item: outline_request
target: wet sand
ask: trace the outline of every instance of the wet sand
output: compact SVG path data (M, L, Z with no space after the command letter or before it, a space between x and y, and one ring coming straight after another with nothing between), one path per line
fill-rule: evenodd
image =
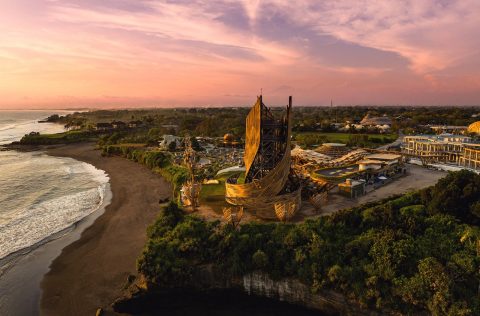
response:
M163 179L142 165L121 158L101 156L100 151L94 149L92 144L74 144L51 149L46 152L53 156L69 157L89 163L107 172L110 178L110 185L112 193L112 199L102 215L89 227L84 230L79 240L64 248L61 253L52 263L41 284L42 290L40 312L44 315L94 315L98 308L107 308L119 294L126 281L129 274L135 274L135 263L146 242L146 228L155 220L160 208L158 200L170 196L171 190L170 185Z

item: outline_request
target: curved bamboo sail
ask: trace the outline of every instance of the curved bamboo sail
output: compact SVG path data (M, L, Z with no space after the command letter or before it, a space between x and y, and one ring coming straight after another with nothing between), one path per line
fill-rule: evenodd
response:
M290 149L288 146L288 150L279 164L263 178L249 183L239 184L226 183L226 198L229 203L236 204L235 199L243 198L270 197L279 193L283 188L287 182L290 171Z
M245 166L246 170L246 174L248 174L257 153L260 145L261 129L262 99L258 98L256 103L251 110L248 115L246 119L246 139L244 159Z
M236 179L229 179L226 183L226 201L230 204L245 207L260 217L267 218L276 218L274 204L294 202L294 212L300 208L301 202L300 196L301 190L289 184L289 177L291 165L290 141L291 137L291 97L285 116L280 120L275 120L269 109L264 106L260 96L248 115L246 121L246 143L244 160L246 168L245 184L236 183Z

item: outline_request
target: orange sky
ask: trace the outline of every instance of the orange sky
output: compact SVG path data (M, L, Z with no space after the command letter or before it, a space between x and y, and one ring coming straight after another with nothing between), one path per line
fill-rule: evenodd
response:
M0 0L0 108L39 108L251 105L262 87L267 104L285 104L289 95L294 95L296 105L328 105L332 98L336 104L395 104L480 105L480 0L450 1L436 0L386 1L351 0L340 1L234 0L159 1L148 0Z

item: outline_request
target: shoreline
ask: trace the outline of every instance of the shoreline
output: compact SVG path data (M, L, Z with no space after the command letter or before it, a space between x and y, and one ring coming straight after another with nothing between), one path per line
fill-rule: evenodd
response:
M141 165L123 158L113 157L102 157L99 150L94 150L93 143L80 143L46 149L46 153L52 156L71 158L88 163L106 172L110 179L110 186L112 197L110 204L106 206L105 211L95 219L93 223L82 231L80 238L62 249L60 255L53 260L41 283L40 314L61 315L74 314L83 315L94 314L98 308L108 308L118 295L130 274L136 274L136 261L144 246L146 239L146 229L155 219L160 209L157 200L171 196L170 185L162 178Z
M110 203L112 195L110 188L110 180L107 175L108 181L97 187L97 190L101 188L100 201L96 205L89 209L89 213L70 224L62 229L52 233L53 234L48 235L32 244L23 248L18 249L0 258L0 281L3 274L8 272L9 269L17 262L37 249L53 241L61 238L78 229L78 227L83 225L83 222L88 221L89 216L95 218L101 215L105 211L105 207ZM58 157L50 156L45 153L45 151L40 148L35 151L22 151L25 152L30 152L37 153L54 158L60 158ZM87 164L103 174L107 174L104 171L94 167L93 165ZM72 158L64 157L67 159L76 161L78 163L84 163Z
M90 164L96 168L105 171L109 177L103 202L97 210L68 227L27 248L18 251L2 259L2 274L0 278L0 304L3 315L32 315L41 314L56 315L79 314L94 314L98 308L107 308L119 294L128 275L136 273L135 263L145 244L147 226L154 222L160 208L157 200L170 196L171 191L170 186L164 179L153 173L146 167L123 158L106 158L101 156L100 151L94 149L94 143L79 143L68 145L40 146L23 148L19 151L33 151L40 150L52 157L67 157ZM17 150L8 145L6 150Z
M42 291L40 285L44 276L48 271L53 260L61 254L62 249L79 239L83 231L94 223L94 221L104 213L106 206L110 203L112 196L109 183L107 183L104 200L97 210L86 216L70 226L44 239L29 247L17 251L2 259L2 274L0 278L0 292L2 312L6 315L36 315L40 313L40 300ZM17 282L20 278L23 282Z

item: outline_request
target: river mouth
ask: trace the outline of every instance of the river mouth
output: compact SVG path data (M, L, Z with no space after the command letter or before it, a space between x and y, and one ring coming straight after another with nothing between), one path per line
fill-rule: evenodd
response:
M115 311L135 315L152 315L193 316L222 316L226 315L233 316L291 316L336 315L309 309L299 306L276 300L247 294L240 290L231 289L227 290L211 290L203 292L184 290L172 290L167 292L157 293L146 293L123 302L115 306Z

